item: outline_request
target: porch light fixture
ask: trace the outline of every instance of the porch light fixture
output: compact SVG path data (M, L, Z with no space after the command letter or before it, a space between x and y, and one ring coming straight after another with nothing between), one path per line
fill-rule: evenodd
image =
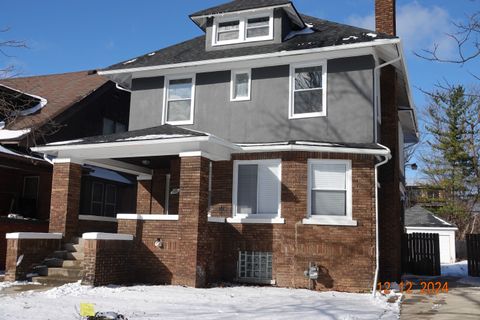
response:
M146 165L150 165L151 161L147 159L145 159L141 161L142 164L148 166Z
M173 188L170 193L171 195L175 195L179 194L180 190L180 188Z
M407 163L406 165L405 163L405 167L410 167L412 171L413 170L417 170L418 169L418 165L415 163L409 164L411 163Z

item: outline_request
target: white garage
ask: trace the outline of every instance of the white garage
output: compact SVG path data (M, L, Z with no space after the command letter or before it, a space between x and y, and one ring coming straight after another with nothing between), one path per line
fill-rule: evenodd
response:
M453 263L456 261L455 242L455 233L458 229L455 225L451 224L436 216L431 212L417 204L416 206L406 209L405 214L405 225L406 233L435 233L439 234L440 254L440 261L442 264L449 263Z

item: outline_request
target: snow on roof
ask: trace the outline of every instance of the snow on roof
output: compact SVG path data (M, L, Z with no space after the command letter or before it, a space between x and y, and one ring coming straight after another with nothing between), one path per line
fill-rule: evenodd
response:
M27 134L30 133L31 129L29 127L28 129L16 130L0 129L0 140L11 140L21 138Z
M45 160L25 154L11 150L5 147L0 145L0 154L6 154L24 158L29 159L31 159L39 161L45 161Z
M84 140L82 139L76 139L75 140L61 141L48 143L45 145L49 146L62 145L72 144L76 143L81 142Z
M188 137L192 136L189 134L150 134L152 135L148 135L119 139L115 140L119 142L124 141L128 141L145 140L164 139L179 138Z

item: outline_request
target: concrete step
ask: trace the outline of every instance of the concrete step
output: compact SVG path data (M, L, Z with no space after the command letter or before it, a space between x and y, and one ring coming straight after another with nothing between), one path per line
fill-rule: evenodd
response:
M79 260L83 261L84 259L84 253L82 252L66 252L65 255L65 260Z
M75 268L83 268L84 263L83 262L82 260L64 260L61 266L58 267Z
M63 245L63 249L69 252L82 252L83 254L84 248L81 244L66 243Z
M73 283L78 281L82 279L80 279L67 277L54 276L56 277L50 276L38 276L32 278L32 282L37 282L44 285L55 286L60 286L69 283Z
M63 259L55 258L48 258L44 260L43 263L45 265L48 267L62 267L64 262L64 260Z
M79 279L82 277L83 273L83 269L81 268L48 268L48 276L68 278Z

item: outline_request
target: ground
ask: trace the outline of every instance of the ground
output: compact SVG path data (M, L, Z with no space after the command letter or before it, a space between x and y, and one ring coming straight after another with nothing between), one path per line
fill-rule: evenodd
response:
M79 319L79 306L81 302L95 303L95 311L113 311L123 314L129 319L274 319L369 319L398 319L399 311L399 303L387 303L387 297L381 296L374 299L370 294L356 294L333 292L321 293L307 290L264 287L252 287L240 286L206 289L197 289L172 286L96 287L83 286L78 283L70 284L44 291L28 291L13 293L6 288L13 283L3 283L3 290L0 282L0 319Z
M419 286L410 294L406 293L402 304L401 315L401 319L410 320L444 320L457 319L459 320L480 319L480 278L467 277L467 264L465 260L454 264L442 265L442 277L434 278L411 277L404 280L414 281L418 285L421 281L430 282L435 282L439 281L443 283L448 282L448 293L428 294L420 291L421 286Z

